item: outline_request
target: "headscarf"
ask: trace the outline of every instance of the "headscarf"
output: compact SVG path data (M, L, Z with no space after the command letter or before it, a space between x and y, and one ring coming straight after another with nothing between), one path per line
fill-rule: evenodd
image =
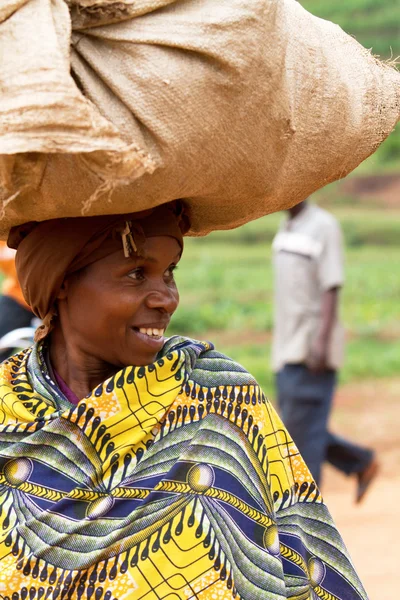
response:
M188 230L188 224L179 202L173 202L150 210L122 215L112 215L56 219L40 222L32 222L12 228L8 240L9 247L17 249L16 258L16 268L24 297L34 313L44 322L35 339L44 338L51 329L51 323L56 312L55 302L64 280L70 275L103 258L121 249L127 257L142 255L145 238L164 235L174 237L183 249L183 234Z

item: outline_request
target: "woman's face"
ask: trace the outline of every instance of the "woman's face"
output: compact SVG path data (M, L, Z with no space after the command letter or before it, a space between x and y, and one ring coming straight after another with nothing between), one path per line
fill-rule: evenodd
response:
M179 302L179 296L173 272L180 258L181 248L176 239L167 236L147 237L144 248L145 258L125 258L122 249L90 265L81 272L70 277L65 283L58 302L60 321L64 338L88 358L121 368L130 365L146 365L152 363L164 343L164 333Z

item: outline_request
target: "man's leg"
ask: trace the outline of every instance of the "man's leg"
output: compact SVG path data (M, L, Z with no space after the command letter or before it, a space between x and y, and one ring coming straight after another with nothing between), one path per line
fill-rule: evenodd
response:
M360 446L349 441L335 434L328 433L326 460L338 469L348 475L355 474L361 472L370 464L374 457L374 453L371 449Z
M321 467L326 455L327 435L327 423L332 401L336 378L335 371L328 371L317 374L312 373L306 366L300 365L286 365L277 375L278 404L281 417L307 465L317 484L320 485L321 475Z
M349 476L353 474L357 477L356 503L361 502L370 486L375 479L379 471L379 464L375 457L375 452L368 448L360 446L336 435L329 434L327 449L327 460L334 466Z

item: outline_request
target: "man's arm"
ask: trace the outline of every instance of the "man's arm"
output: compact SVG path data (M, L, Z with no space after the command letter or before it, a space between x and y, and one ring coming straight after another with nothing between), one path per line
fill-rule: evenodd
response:
M321 318L321 328L317 337L314 341L311 348L310 355L307 361L307 366L314 372L320 372L328 369L328 354L331 337L337 314L340 288L339 286L326 290L322 295Z

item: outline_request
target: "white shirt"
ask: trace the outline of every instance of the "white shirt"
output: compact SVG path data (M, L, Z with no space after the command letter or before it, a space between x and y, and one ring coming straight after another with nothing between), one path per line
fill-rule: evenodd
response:
M308 204L295 218L285 220L273 241L273 259L275 282L275 311L272 356L272 366L275 372L279 370L286 364L303 363L308 359L313 340L317 337L321 324L322 293L330 289L343 286L344 280L343 241L340 227L334 216L317 206ZM344 350L344 334L338 318L333 327L328 354L328 366L336 370L342 365Z

